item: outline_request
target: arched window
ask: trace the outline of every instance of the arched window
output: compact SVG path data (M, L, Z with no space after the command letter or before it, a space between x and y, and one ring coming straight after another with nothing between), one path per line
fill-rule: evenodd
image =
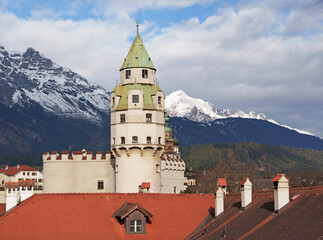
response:
M151 142L151 137L149 135L147 138L147 144L150 144Z
M158 140L158 144L161 144L161 137L159 137Z
M125 137L121 137L121 144L125 144Z
M138 137L137 136L133 136L132 139L132 143L138 143Z

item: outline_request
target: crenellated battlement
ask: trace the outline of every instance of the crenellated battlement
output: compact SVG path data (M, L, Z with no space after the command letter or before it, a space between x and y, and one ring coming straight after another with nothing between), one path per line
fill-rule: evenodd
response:
M72 155L71 153L70 155L68 151L62 151L60 155L57 151L52 151L51 153L47 152L42 155L43 162L58 161L76 161L80 162L87 161L110 161L111 159L111 153L110 151L106 151L104 155L101 151L97 151L95 155L94 155L92 151L87 151L84 149L81 151L72 151Z
M184 173L185 169L185 161L181 159L174 159L166 155L163 155L161 159L161 168L162 172L164 170L183 171Z

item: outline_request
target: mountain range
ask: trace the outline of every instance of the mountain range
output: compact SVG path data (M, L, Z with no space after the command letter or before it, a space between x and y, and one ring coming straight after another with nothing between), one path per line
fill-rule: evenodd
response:
M109 109L110 102L109 93L102 87L89 83L85 78L69 69L60 66L34 49L29 47L24 54L6 50L2 45L0 48L0 152L40 152L55 150L78 150L84 148L94 150L107 150L109 145L109 126L110 122ZM323 150L323 140L309 133L286 126L281 126L273 120L268 118L262 113L245 113L241 110L220 109L208 102L187 96L183 91L179 90L170 94L166 98L166 104L167 112L171 118L170 122L173 127L177 138L181 139L182 145L188 145L201 143L230 142L237 142L242 141L313 148Z

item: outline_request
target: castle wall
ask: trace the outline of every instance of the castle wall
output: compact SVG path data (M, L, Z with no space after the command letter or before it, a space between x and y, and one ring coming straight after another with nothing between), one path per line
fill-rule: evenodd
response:
M53 151L51 154L47 153L43 155L43 166L44 182L43 193L85 193L108 192L115 192L115 182L114 163L109 152L102 156L102 152L98 152L93 156L91 151L83 155L82 152L73 152L72 156L65 152L60 155ZM98 189L98 181L103 181L104 189Z
M185 163L182 159L177 159L175 160L166 156L166 157L162 159L161 164L161 185L162 183L161 192L164 193L180 193L180 192L185 190L185 185L184 187L185 179L184 175L185 169Z
M120 83L121 85L128 84L132 84L140 82L141 83L150 84L154 84L155 82L155 74L156 70L147 68L130 68L128 69L124 69L120 71ZM143 69L148 70L148 78L142 78L142 71ZM131 78L127 79L125 78L125 74L126 70L131 70Z

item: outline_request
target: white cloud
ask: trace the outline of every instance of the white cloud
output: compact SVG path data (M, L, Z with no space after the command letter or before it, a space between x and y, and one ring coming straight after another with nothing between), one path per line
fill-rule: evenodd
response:
M322 16L319 12L319 1L276 1L268 1L241 3L233 7L219 9L204 21L194 18L160 29L157 22L142 21L140 31L147 49L156 67L160 85L167 94L181 88L190 95L208 100L223 108L240 108L247 111L263 112L280 123L293 127L310 131L323 137L323 128L321 121L323 114L321 105L323 101L323 64L322 60L323 50ZM118 70L131 44L129 40L136 34L135 21L129 14L137 11L142 5L140 1L92 1L100 6L92 10L99 14L103 11L110 17L105 20L87 20L81 21L46 19L20 19L12 14L0 12L0 27L1 43L8 49L25 51L27 47L32 46L59 64L70 68L86 77L90 81L102 85L108 90L112 89L119 74ZM148 1L144 8L178 8L192 5L197 1Z

